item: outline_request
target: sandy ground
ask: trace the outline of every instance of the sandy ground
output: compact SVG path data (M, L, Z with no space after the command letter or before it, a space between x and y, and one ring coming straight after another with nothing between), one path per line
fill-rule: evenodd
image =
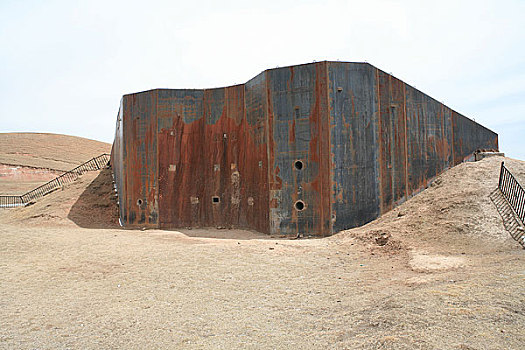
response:
M116 207L108 171L85 174L77 181L26 208L11 209L0 212L0 312L0 348L19 349L179 348L202 349L523 349L525 345L525 252L504 229L500 217L488 195L496 186L501 158L491 158L479 162L462 164L439 177L430 188L370 224L323 239L286 240L246 231L205 229L176 231L137 231L120 229L116 223ZM504 159L510 170L525 184L525 162Z

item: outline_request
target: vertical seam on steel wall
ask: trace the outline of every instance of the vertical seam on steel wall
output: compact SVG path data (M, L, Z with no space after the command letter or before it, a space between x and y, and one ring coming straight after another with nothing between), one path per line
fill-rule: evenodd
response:
M445 123L444 122L444 112L443 105L444 104L440 103L440 107L441 127L441 138L443 143L445 142L444 127ZM445 161L445 156L444 152L441 154L438 153L438 148L436 143L435 146L434 146L436 154L443 157L443 162L442 167L443 167L439 172L440 174L445 168L446 170ZM438 171L437 173L436 171L436 176L438 175Z
M329 62L325 61L325 73L326 95L326 112L327 116L326 120L326 124L328 136L328 140L326 141L328 145L326 152L327 161L328 165L328 200L329 208L328 206L329 234L334 234L333 230L332 209L332 200L331 196L332 192L332 183L333 179L332 174L333 172L332 155L331 122L331 105L330 101L329 70L328 68Z
M247 82L242 85L243 87L243 115L242 119L240 123L240 133L245 133L243 138L244 142L244 145L238 144L245 149L244 155L243 159L239 158L237 159L239 172L242 164L245 170L247 168L246 164L248 163L247 154L248 145L249 130L247 117L246 100L246 88ZM240 185L241 191L244 195L240 196L242 202L241 203L238 208L238 226L242 221L242 217L245 217L246 226L254 228L257 230L257 219L250 225L247 218L246 212L247 210L243 212L242 208L248 196L247 191L246 174L245 172L242 176ZM251 165L255 168L255 162ZM238 141L241 137L239 133ZM244 183L242 182L244 177ZM255 146L255 139L254 144Z
M377 109L377 127L379 155L379 161L377 166L379 169L378 173L379 201L379 206L380 214L382 214L384 209L384 205L383 201L384 197L383 190L383 182L382 184L383 174L384 159L383 152L382 132L381 109L380 97L379 74L379 70L374 67L375 71L375 78L376 82L375 87L376 87Z
M319 121L318 134L318 141L319 165L320 170L319 174L321 182L320 191L320 195L321 199L320 204L320 225L317 226L321 229L320 235L325 235L325 231L326 229L324 225L325 221L325 209L330 209L324 207L324 203L326 199L325 179L326 175L326 168L323 166L325 161L324 150L324 145L326 141L323 136L324 136L324 129L326 126L323 121L323 115L326 111L321 110L322 105L327 103L326 97L324 92L319 91L320 95L319 97L318 114ZM316 75L316 82L319 81L319 77L317 75L322 71L326 72L326 61L325 61L317 64L317 65L321 65L321 69L315 69ZM322 78L321 83L326 84L326 74ZM314 88L314 90L317 94L317 88ZM326 114L324 117L326 118Z
M118 198L119 204L119 213L122 225L124 226L127 224L124 220L124 215L123 215L125 211L124 207L125 203L124 198L123 199L125 193L127 196L126 179L127 173L125 165L124 152L125 142L124 144L125 136L125 132L124 109L124 100L125 96L123 96L121 100L121 107L122 115L120 116L122 123L121 127L122 129L122 135L120 143L120 147L121 157L120 155L121 162L120 167L122 176L120 178L120 182L122 195Z
M452 166L454 166L456 165L455 158L455 144L454 125L454 114L452 110L451 111L451 127L452 141L451 145L452 161Z
M119 145L119 165L117 173L118 175L118 181L117 181L117 176L114 171L114 178L117 185L118 191L120 191L118 201L119 207L119 211L120 223L124 224L123 217L124 210L122 206L123 204L123 195L124 191L122 187L124 182L123 178L124 170L123 172L124 166L124 152L123 148L124 130L124 106L123 101L124 97L122 97L120 103L119 113L118 118L121 119L116 121L119 123L120 132L116 135L118 135Z
M264 80L265 102L266 106L265 111L266 133L266 159L267 167L266 171L267 187L267 193L266 193L268 201L267 204L268 215L268 219L266 224L268 233L272 234L271 230L272 230L271 224L272 220L271 215L272 215L271 206L272 186L271 182L270 169L270 128L269 124L270 120L269 115L269 106L268 75L268 69L264 73Z
M130 174L129 168L128 153L128 139L131 137L125 137L124 135L128 134L125 126L123 132L123 138L127 141L122 144L124 145L123 149L126 151L123 156L126 171L126 175L123 182L123 186L125 189L126 195L126 199L124 204L125 212L125 217L126 219L124 223L127 224L129 223L130 206L128 206L129 200L130 195L128 190L129 188L128 184L129 178L129 173L132 177L133 174ZM132 115L132 111L133 105L131 105L130 110L128 108L128 116ZM123 125L132 123L125 123L127 120L123 119ZM125 118L125 113L123 113L123 118ZM130 128L133 125L129 125Z
M160 222L159 213L160 215L159 202L160 193L159 186L160 182L159 177L160 176L159 171L159 154L160 150L158 141L159 131L158 117L159 95L159 88L156 91L156 96L155 121L156 119L155 128L155 132L156 140L155 138L156 158L156 165L155 182L156 182L154 194L154 205L155 207L157 220L156 227L160 229Z
M396 198L396 190L397 190L395 181L396 177L396 155L394 149L396 145L394 132L395 130L395 117L392 112L393 99L392 82L392 75L388 73L388 95L389 97L387 109L388 110L390 131L388 137L389 137L390 155L389 153L390 161L390 176L391 180L390 183L391 201L388 206L388 210L392 210L395 206Z
M404 135L405 157L405 201L408 200L409 196L409 185L408 164L408 137L407 133L408 129L407 125L408 121L407 111L406 104L406 85L403 81L403 98L404 120Z
M321 93L320 97L314 96L319 102L317 105L317 110L318 126L317 135L318 139L317 146L317 150L319 158L319 166L320 170L318 175L320 178L320 209L319 207L320 214L320 218L317 227L322 228L320 234L323 235L324 221L324 186L323 181L324 173L322 168L323 162L323 157L322 153L323 147L323 141L322 139L323 131L321 106L323 97ZM315 76L314 95L318 93L317 85L319 81L319 71L318 66L323 63L315 63ZM317 225L313 224L313 228ZM310 129L312 126L310 124Z
M445 141L448 143L448 139L446 139L445 130L445 111L444 106L441 102L441 121L442 119L441 126L441 132L443 145L444 147ZM445 155L445 150L443 146L443 148L443 155L442 153L443 159L443 167L440 172L440 173L449 168L450 166L448 165L446 161L449 155ZM437 154L437 149L436 152Z

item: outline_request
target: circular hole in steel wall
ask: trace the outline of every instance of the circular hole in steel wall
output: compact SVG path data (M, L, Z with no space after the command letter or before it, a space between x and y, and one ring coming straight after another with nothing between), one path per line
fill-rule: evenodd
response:
M295 202L294 206L296 210L300 211L304 210L306 206L304 202L301 200L299 200Z
M303 163L301 160L296 160L298 161L295 161L294 165L297 170L299 170L303 169L304 164Z
M142 199L138 199L137 201L137 205L140 206L143 204L143 200Z

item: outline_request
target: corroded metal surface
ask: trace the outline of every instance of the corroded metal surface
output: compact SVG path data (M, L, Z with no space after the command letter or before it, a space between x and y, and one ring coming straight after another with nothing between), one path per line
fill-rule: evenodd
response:
M270 232L275 233L293 234L314 233L322 235L331 233L330 210L330 198L329 165L330 160L329 147L326 62L315 65L304 65L268 71L269 120L270 128L269 138L270 190Z
M250 97L245 110L245 86L241 85L226 88L187 92L183 90L158 90L158 102L159 191L160 227L187 227L209 226L230 227L250 227L267 232L267 217L268 199L263 193L267 193L267 163L264 125L259 124L262 119L256 115L261 109L260 105L266 101L261 94L251 90L263 90L255 83L252 88L246 90Z
M363 64L329 63L328 69L330 78L329 97L330 101L331 151L333 156L332 165L332 204L333 230L337 231L347 228L361 225L374 219L380 214L379 181L379 161L377 97L375 69L371 65Z
M453 141L453 163L456 165L462 162L467 158L471 157L473 152L474 152L478 149L491 150L498 150L498 135L485 127L469 119L454 111L450 110L452 117Z
M119 200L121 208L121 219L123 223L135 224L143 226L154 226L158 225L157 160L157 93L152 91L123 96L122 108L123 118L123 136L120 141L122 149L122 162L120 166L124 175L121 183L123 195ZM120 156L114 157L116 161Z
M470 157L476 149L497 149L497 135L392 76L364 63L321 62L268 70L244 84L225 88L197 90L159 89L123 96L118 118L112 159L123 225L130 227L243 227L274 234L323 236L371 221L421 190L438 174Z

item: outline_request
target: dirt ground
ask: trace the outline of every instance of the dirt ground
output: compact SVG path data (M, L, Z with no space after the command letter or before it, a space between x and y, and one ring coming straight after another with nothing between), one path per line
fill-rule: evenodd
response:
M0 218L0 348L13 349L186 348L197 349L523 349L525 345L525 252L507 233L489 194L496 188L501 157L458 165L435 180L429 188L370 224L323 239L279 239L249 231L207 229L172 231L153 230L141 231L119 229L116 219L117 212L109 170L85 174L79 180L25 208L1 210ZM508 168L525 184L525 162L504 158Z

